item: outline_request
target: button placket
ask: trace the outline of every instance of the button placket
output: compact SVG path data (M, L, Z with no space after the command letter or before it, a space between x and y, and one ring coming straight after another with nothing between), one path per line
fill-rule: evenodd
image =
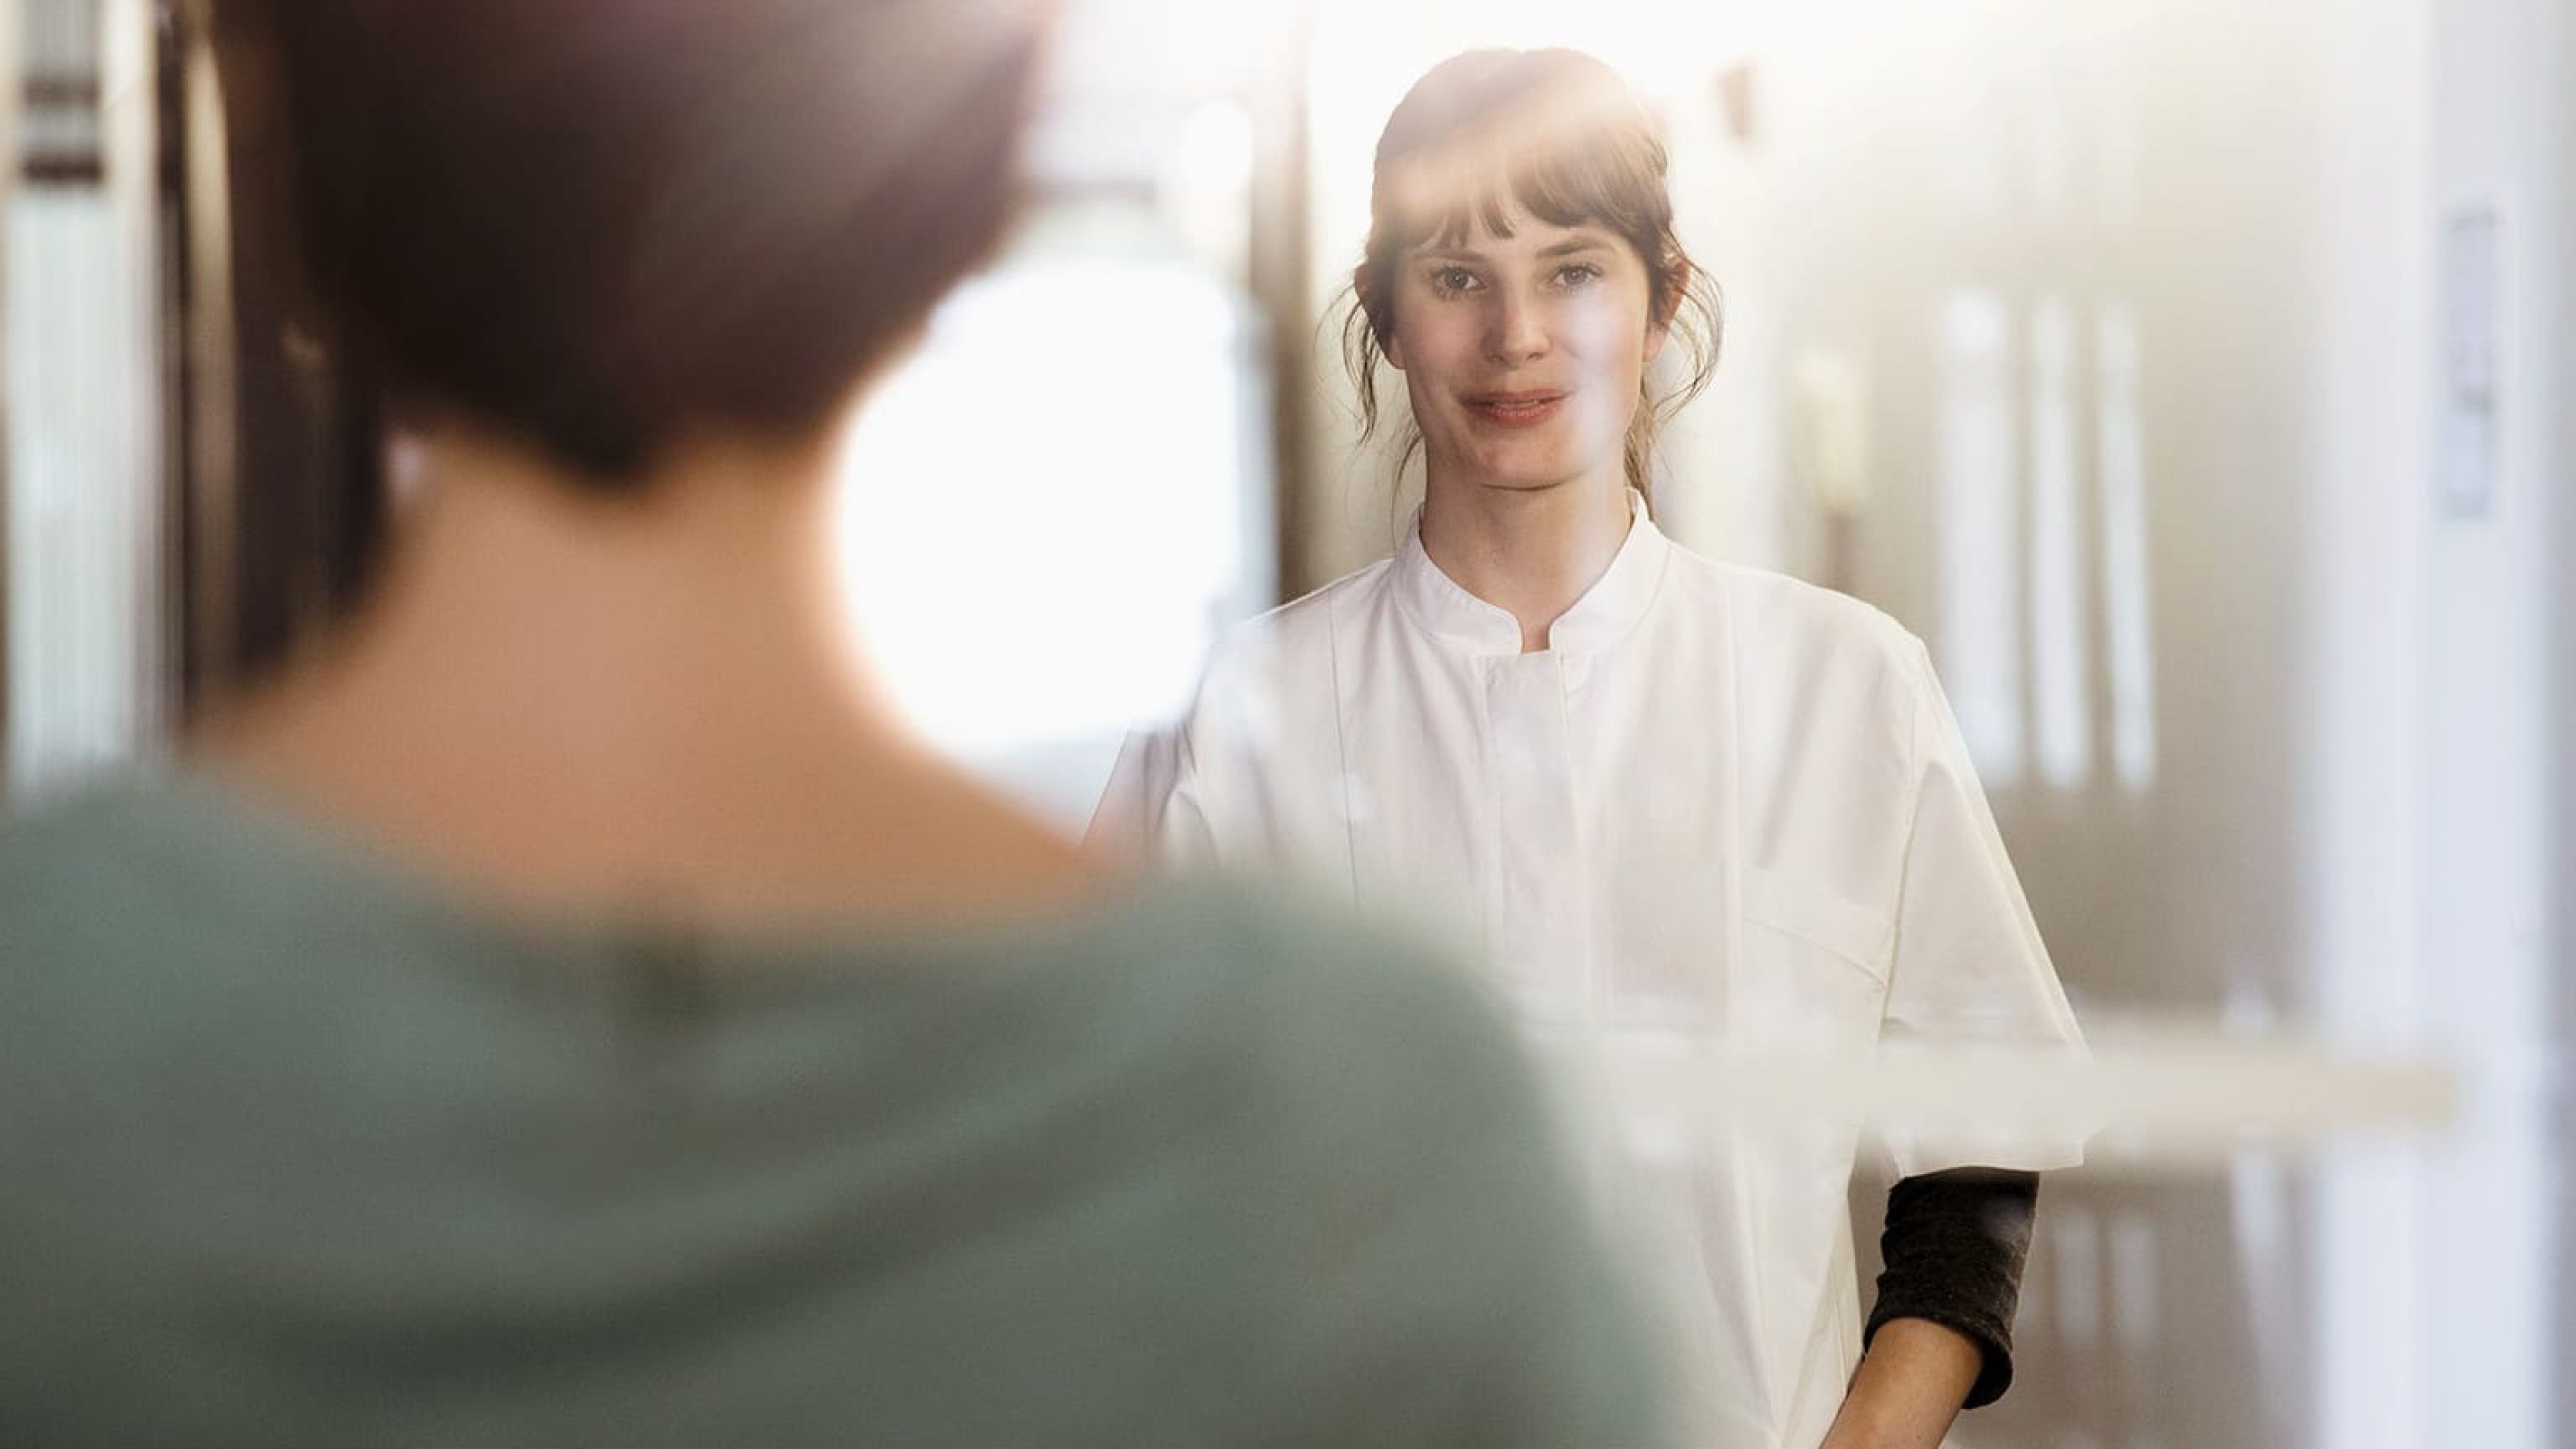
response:
M1496 809L1496 833L1488 937L1503 975L1549 1017L1591 1019L1598 1011L1592 996L1578 858L1580 853L1563 682L1558 655L1542 652L1491 659L1484 672L1488 757Z

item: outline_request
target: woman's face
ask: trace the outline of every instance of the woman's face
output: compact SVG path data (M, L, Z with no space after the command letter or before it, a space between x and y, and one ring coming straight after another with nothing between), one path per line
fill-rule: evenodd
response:
M1655 324L1645 263L1619 235L1599 225L1556 226L1515 209L1505 215L1508 237L1480 228L1464 239L1420 243L1403 257L1392 292L1393 326L1384 348L1390 363L1402 370L1433 474L1476 486L1528 491L1578 484L1623 487L1622 450L1646 368L1662 347L1667 328Z

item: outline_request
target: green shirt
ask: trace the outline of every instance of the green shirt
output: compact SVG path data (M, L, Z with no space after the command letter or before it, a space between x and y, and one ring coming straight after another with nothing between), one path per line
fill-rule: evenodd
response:
M14 1445L1649 1444L1661 1433L1651 1361L1503 1015L1460 979L1408 948L1212 885L1160 887L1045 921L764 941L645 926L506 925L251 799L184 777L109 788L0 833L0 1441Z

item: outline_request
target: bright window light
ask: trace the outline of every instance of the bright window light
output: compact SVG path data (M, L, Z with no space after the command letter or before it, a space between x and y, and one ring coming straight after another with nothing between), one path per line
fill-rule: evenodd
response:
M2075 362L2070 309L2063 298L2049 297L2038 303L2031 323L2032 407L2030 415L2032 651L2035 669L2037 765L2042 779L2053 789L2070 790L2082 787L2092 770L2092 720L2083 533L2079 512L2074 390Z
M1995 788L2019 783L2024 773L2022 629L2008 315L1992 292L1972 289L1952 293L1942 312L1945 371L1942 404L1942 669L1960 726L1982 778Z
M1132 722L1176 713L1196 678L1214 627L1267 594L1267 450L1250 390L1252 344L1235 300L1194 265L1106 249L1015 264L965 287L940 309L921 352L871 400L846 453L843 546L851 605L894 695L929 739L971 763L1004 761L1079 740L1114 742ZM1060 782L1068 812L1095 780Z
M2098 438L2106 625L2110 682L2113 767L2124 790L2146 792L2157 779L2156 692L2153 647L2153 599L2149 561L2139 394L2139 351L2134 316L2126 303L2114 302L2105 309L2097 336Z

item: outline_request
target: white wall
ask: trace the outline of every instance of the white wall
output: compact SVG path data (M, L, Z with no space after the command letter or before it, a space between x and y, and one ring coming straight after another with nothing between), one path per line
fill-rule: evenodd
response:
M0 756L5 754L13 724L7 639L12 591L7 553L12 497L9 459L10 431L15 419L8 381L13 364L5 346L0 344ZM0 0L0 157L13 158L12 164L0 167L0 229L4 229L18 180L20 145L18 114L21 97L20 31L22 20L17 0ZM5 245L0 245L0 337L5 337L9 308L9 267ZM0 811L8 808L8 788L4 777L0 777Z
M8 633L9 705L5 792L16 804L153 748L162 727L164 553L160 509L160 363L151 26L146 0L108 0L99 10L99 44L68 52L97 63L106 181L99 187L19 187L0 211L7 252L5 328L8 429L6 602L0 608ZM31 54L30 63L66 64Z
M2570 122L2560 34L2565 10L2538 0L2453 0L2436 8L2433 191L2440 223L2489 212L2497 224L2493 327L2494 403L2484 501L2470 512L2435 511L2426 535L2424 830L2420 868L2426 891L2421 949L2430 1030L2472 1062L2467 1130L2430 1163L2426 1245L2441 1271L2428 1273L2426 1367L2441 1393L2434 1415L2444 1443L2537 1444L2547 1441L2552 1385L2575 1345L2550 1340L2551 1205L2548 1200L2549 946L2552 765L2560 751L2551 728L2555 582L2570 564L2555 515L2567 502L2568 466L2559 422L2571 394L2555 327L2572 261L2559 166ZM2463 467L2456 433L2436 437L2435 481Z

